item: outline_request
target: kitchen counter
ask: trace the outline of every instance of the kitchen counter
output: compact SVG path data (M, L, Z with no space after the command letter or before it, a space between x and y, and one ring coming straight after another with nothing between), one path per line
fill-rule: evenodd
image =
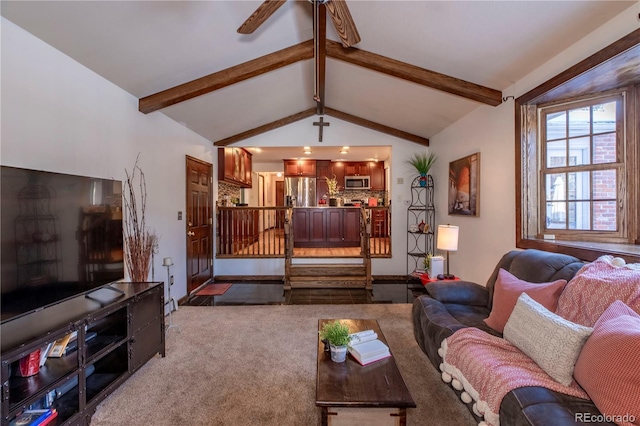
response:
M359 209L361 207L351 206L332 206L326 205L322 206L318 205L319 206L305 207L293 207L293 209L317 209L336 208L357 208Z
M293 216L294 247L360 247L360 229L361 207L349 206L326 206L324 207L293 207Z

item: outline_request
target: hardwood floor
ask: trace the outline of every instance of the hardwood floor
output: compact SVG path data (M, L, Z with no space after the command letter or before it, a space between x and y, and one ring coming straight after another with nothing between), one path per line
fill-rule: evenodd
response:
M267 305L331 304L361 304L384 303L412 303L415 298L426 293L422 285L416 282L407 283L403 282L373 283L373 291L368 291L364 289L295 289L284 292L282 283L250 283L236 282L223 296L215 296L212 304L212 297L195 296L183 304L193 306Z

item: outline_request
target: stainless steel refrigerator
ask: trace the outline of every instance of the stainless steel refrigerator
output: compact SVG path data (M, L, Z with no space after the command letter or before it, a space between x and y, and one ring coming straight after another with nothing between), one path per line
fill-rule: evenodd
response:
M296 207L312 207L317 205L316 192L316 178L302 177L285 177L284 181L285 183L285 198L288 205Z

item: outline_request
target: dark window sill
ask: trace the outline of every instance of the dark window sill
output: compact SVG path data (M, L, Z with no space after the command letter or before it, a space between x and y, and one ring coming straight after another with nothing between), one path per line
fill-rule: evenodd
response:
M603 243L566 241L534 239L520 239L516 245L519 248L526 249L530 248L570 255L586 261L592 261L603 255L610 255L623 258L628 263L636 263L640 262L640 245Z

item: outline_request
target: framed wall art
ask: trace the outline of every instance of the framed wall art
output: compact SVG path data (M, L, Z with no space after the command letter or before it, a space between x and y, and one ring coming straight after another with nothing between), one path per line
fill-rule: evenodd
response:
M449 163L449 184L448 207L448 213L451 215L479 216L480 190L480 153L476 153Z

